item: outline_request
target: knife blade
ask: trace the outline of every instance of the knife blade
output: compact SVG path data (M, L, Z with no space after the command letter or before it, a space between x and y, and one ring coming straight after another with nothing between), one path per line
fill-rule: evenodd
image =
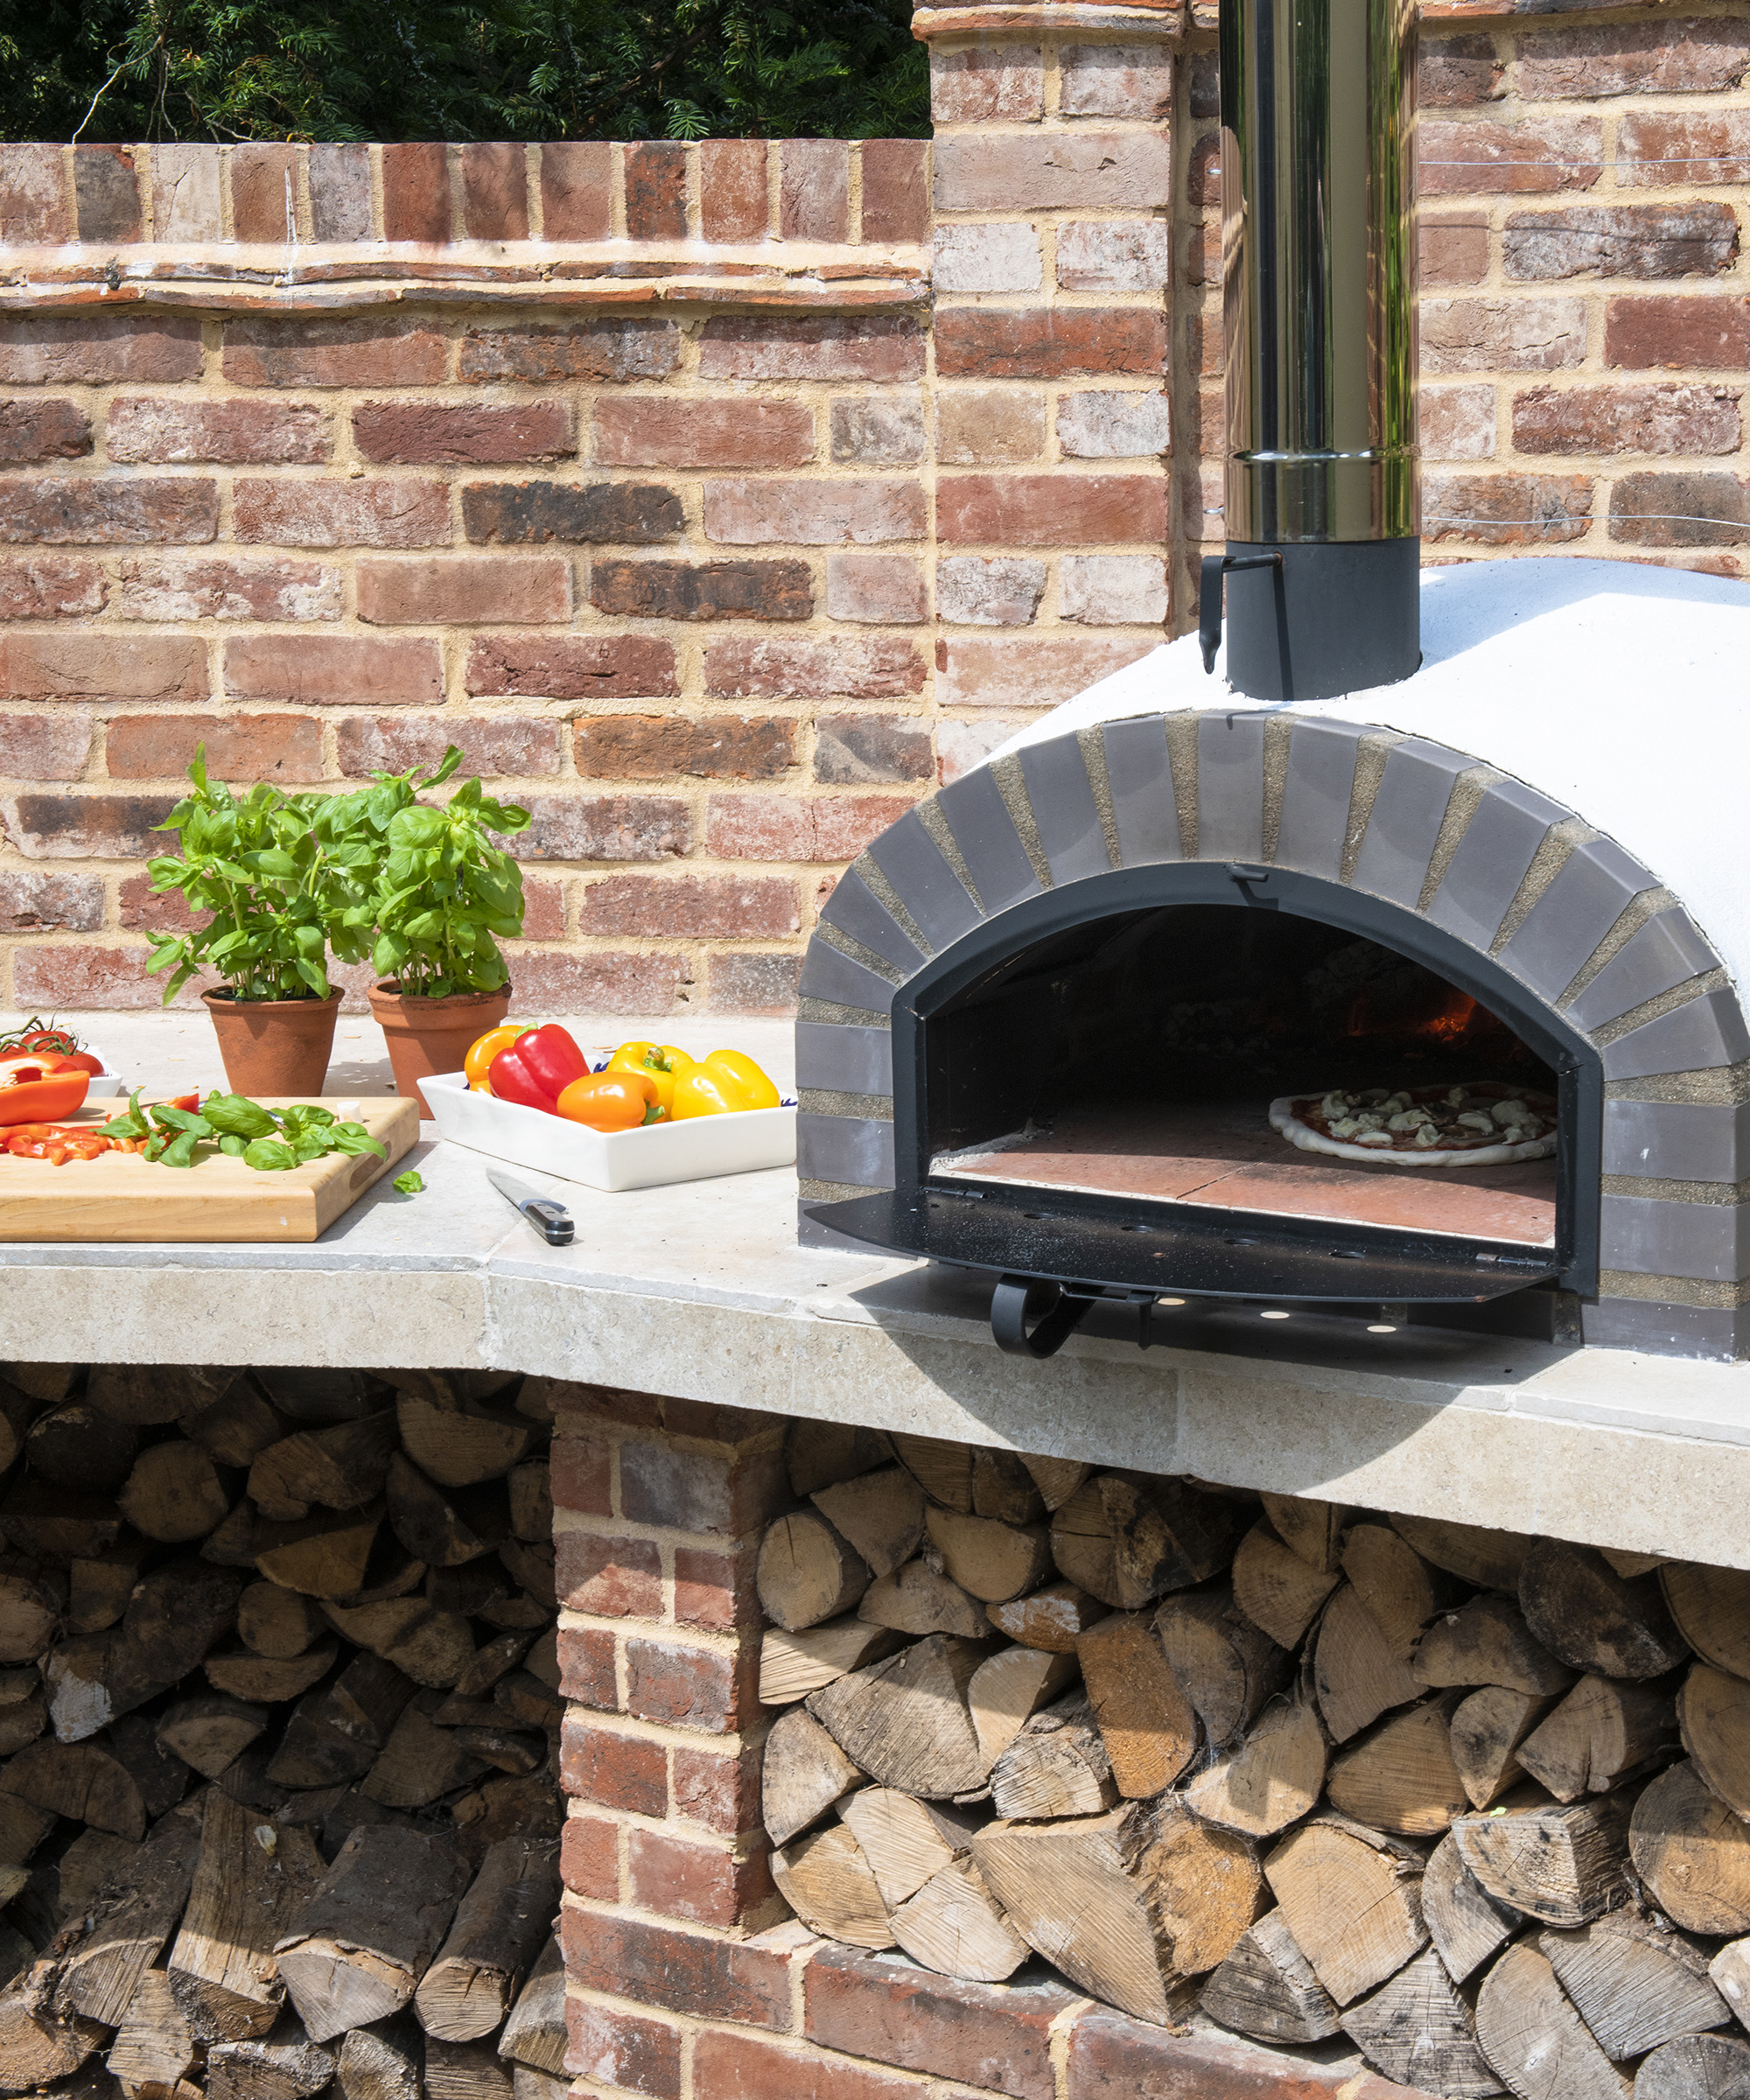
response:
M490 1183L543 1236L550 1246L565 1246L575 1241L575 1223L566 1206L559 1200L512 1177L490 1169L486 1176Z

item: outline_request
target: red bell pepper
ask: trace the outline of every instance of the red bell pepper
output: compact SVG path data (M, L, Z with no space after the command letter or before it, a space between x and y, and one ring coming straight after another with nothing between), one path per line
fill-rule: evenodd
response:
M487 1074L494 1096L556 1115L558 1098L569 1084L591 1074L587 1059L566 1030L555 1023L524 1033L492 1060Z
M83 1104L90 1082L90 1074L77 1067L67 1067L64 1059L52 1053L39 1053L0 1060L0 1126L54 1121L71 1114Z

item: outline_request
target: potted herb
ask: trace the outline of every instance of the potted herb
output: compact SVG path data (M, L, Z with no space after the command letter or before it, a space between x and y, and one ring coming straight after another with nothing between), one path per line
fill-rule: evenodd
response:
M381 980L369 993L372 1012L385 1032L398 1093L415 1096L419 1079L461 1068L469 1044L502 1019L509 1006L509 972L496 942L520 934L524 909L520 868L493 836L522 831L530 821L527 810L486 797L478 777L464 780L442 807L419 803L416 794L445 784L460 763L461 751L451 746L434 774L376 774L373 788L330 800L317 820L317 836L335 867L346 869L356 894L329 920L329 940L341 961L368 957Z
M154 893L180 892L191 916L203 921L192 932L153 934L149 973L168 972L164 1004L197 973L210 970L225 983L200 995L213 1018L228 1080L237 1093L294 1096L319 1094L329 1060L340 994L326 974L326 923L348 892L346 878L315 834L315 822L327 798L316 794L289 796L269 784L257 784L241 798L206 775L202 745L187 773L193 788L158 829L177 835L178 852L153 858L149 864Z

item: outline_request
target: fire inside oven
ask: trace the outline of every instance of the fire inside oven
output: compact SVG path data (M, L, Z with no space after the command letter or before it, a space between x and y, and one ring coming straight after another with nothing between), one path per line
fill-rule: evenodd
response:
M1116 911L1040 927L914 982L894 1012L896 1189L817 1213L854 1236L1032 1284L1144 1299L1167 1295L1309 1302L1363 1312L1382 1304L1474 1307L1536 1286L1592 1287L1599 1084L1595 1056L1506 976L1480 983L1482 958L1409 954L1379 933L1303 908L1315 886L1277 871L1208 871L1202 900Z

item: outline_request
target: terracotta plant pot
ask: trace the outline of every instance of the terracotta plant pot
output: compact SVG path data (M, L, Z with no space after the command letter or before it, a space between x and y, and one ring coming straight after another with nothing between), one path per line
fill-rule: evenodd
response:
M251 1096L319 1096L328 1068L341 995L337 990L325 998L241 1001L228 989L201 994L213 1019L228 1085L233 1091Z
M467 1049L479 1036L502 1022L511 1004L509 989L438 998L403 996L393 984L374 985L368 995L373 1015L385 1032L397 1094L424 1100L417 1082L434 1074L461 1070Z

